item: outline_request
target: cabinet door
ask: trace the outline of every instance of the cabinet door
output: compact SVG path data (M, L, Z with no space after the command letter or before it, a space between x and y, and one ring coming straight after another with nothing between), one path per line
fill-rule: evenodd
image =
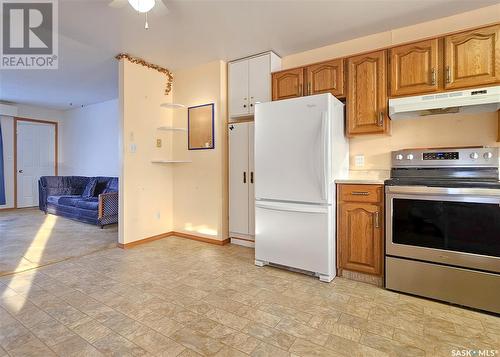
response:
M249 221L248 182L249 180L248 165L249 154L248 149L248 123L229 124L229 229L231 233L248 234L249 228Z
M407 95L438 91L440 87L442 72L439 67L440 60L439 47L439 39L433 39L427 41L401 46L390 49L389 56L390 60L391 76L390 82L391 96Z
M351 136L361 134L385 133L388 132L390 125L387 115L387 93L386 88L387 84L386 65L386 50L357 56L348 59L348 81L347 104L347 134Z
M249 219L248 217L249 225L248 234L254 237L255 233L255 193L254 184L256 179L255 175L254 160L254 123L248 123L248 168L250 175L249 187L248 192L249 214Z
M344 59L336 59L333 60L313 65L306 67L307 87L306 95L311 95L323 93L330 93L337 97L345 97L344 84Z
M255 103L262 102L267 102L271 100L271 88L270 83L271 79L270 62L270 55L267 54L262 56L251 58L249 61L249 108L250 113L254 114Z
M276 72L272 74L272 100L278 100L299 97L303 95L304 78L304 71L302 67L297 69L285 70L286 71Z
M229 87L228 93L229 99L229 116L232 117L245 115L249 115L249 102L248 98L249 84L249 60L241 60L241 61L230 63L228 67L228 75L229 79L228 83Z
M445 88L450 89L485 85L500 82L500 25L470 31L445 37L445 68L446 72L445 81Z
M338 230L341 253L340 252L341 268L359 272L377 275L382 275L382 261L383 257L382 244L382 228L383 221L382 212L382 208L379 204L361 203L340 203L339 226Z

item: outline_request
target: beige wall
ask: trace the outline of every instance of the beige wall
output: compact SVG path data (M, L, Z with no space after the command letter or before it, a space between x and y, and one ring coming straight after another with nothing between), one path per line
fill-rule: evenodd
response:
M174 75L174 102L192 106L211 103L215 103L215 150L196 150L187 152L187 136L180 134L174 142L174 156L181 158L188 157L191 163L177 165L174 169L174 231L220 240L227 238L226 184L225 152L226 128L226 64L221 61L215 61L197 67L178 71ZM174 126L187 127L187 110L176 109L174 113Z
M120 154L121 158L120 179L120 194L119 243L128 243L171 231L173 227L173 164L152 164L152 160L169 158L171 154L171 134L166 132L159 132L156 128L163 125L171 125L172 121L171 111L160 107L161 102L172 102L172 95L165 96L164 92L166 80L165 76L153 70L121 60L119 68L120 88L119 106L120 118ZM156 148L156 138L163 138L163 148ZM131 152L131 144L136 144L136 153Z
M390 151L404 148L446 146L479 145L496 145L497 122L495 113L485 113L473 115L445 115L397 121L392 122L392 136L374 135L352 138L350 142L351 170L388 170L390 166ZM346 56L439 35L498 22L500 18L500 4L444 18L376 34L298 53L287 56L282 59L283 69L300 66L333 58ZM358 154L365 154L365 166L361 168L354 168L353 157Z

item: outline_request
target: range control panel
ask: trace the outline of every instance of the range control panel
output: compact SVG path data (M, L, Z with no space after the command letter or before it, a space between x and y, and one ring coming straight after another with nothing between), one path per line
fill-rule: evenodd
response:
M424 152L423 155L423 160L459 160L459 152L455 151L456 152Z
M479 148L430 149L407 149L392 152L392 167L493 167L497 168L500 167L500 147L481 147Z

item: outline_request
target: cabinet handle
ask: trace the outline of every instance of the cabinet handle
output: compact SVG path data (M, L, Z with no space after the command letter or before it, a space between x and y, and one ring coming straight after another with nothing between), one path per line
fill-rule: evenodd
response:
M254 172L251 172L250 175L250 183L252 183L253 185L254 181Z
M245 108L247 108L247 105L245 104L242 106Z
M312 93L312 87L311 82L308 82L308 94L311 95Z
M448 66L446 66L446 83L450 83L451 81L451 74L450 67Z
M250 107L253 107L254 106L252 102L250 105Z
M435 85L436 83L436 73L435 68L432 68L431 71L431 85Z
M243 172L243 183L245 183L246 185L247 177L246 172Z
M302 96L303 88L302 90L302 85L300 85L299 88L299 96Z
M378 211L376 212L375 213L375 228L380 228L380 216Z
M384 112L380 111L382 112L379 112L378 123L377 122L378 126L382 127L384 122Z
M361 191L353 191L352 190L351 195L356 196L369 196L369 192Z

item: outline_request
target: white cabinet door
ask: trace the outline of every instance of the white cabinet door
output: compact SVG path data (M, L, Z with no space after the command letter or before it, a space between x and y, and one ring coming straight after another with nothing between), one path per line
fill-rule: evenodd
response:
M270 54L266 54L258 57L251 58L249 61L249 81L250 109L250 113L254 113L255 103L260 102L267 102L271 100L271 83Z
M229 124L229 229L231 233L235 233L247 235L249 231L249 193L248 184L249 180L248 163L248 150L249 146L248 141L248 133L249 127L248 123Z
M255 195L254 184L256 179L255 175L254 162L254 123L248 123L248 143L249 141L248 150L248 160L250 176L250 181L248 193L249 199L249 235L254 236L255 234Z
M241 60L241 61L230 63L228 68L229 86L229 116L232 117L245 115L249 115L249 97L248 93L249 87L249 60Z

